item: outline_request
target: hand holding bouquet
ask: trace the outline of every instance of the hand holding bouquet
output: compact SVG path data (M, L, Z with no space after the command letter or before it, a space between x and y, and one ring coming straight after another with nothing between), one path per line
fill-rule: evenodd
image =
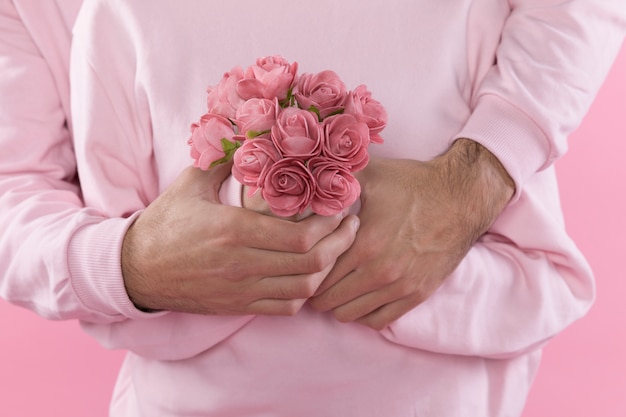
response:
M369 161L368 147L370 143L383 143L380 134L387 122L387 115L383 106L371 97L371 93L362 84L350 92L334 71L297 75L297 63L290 63L278 56L257 59L256 64L244 69L238 66L226 73L217 85L208 89L208 110L191 128L191 136L188 141L195 167L206 170L217 164L233 161L232 174L241 183L249 187L251 194L259 192L274 214L285 217L301 214L309 208L318 215L334 215L349 207L360 197L360 186L353 174L363 169Z

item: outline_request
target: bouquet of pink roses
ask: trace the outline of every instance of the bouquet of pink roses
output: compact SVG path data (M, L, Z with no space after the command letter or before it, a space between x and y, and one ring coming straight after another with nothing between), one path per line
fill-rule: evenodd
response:
M256 64L245 69L236 67L224 75L219 84L208 89L208 110L191 128L191 136L188 141L195 167L206 170L215 165L233 160L232 174L240 182L249 187L251 195L259 190L274 214L286 217L302 213L309 208L316 214L333 215L352 205L360 196L360 186L353 174L364 168L369 160L368 147L370 143L383 143L380 134L387 122L387 114L382 105L371 97L371 93L362 84L350 92L334 71L297 75L297 63L290 63L280 56L258 58Z

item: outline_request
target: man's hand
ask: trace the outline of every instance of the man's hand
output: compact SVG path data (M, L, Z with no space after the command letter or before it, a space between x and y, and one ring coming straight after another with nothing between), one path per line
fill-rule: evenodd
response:
M367 168L358 176L362 186L361 224L354 245L341 256L311 302L312 306L320 311L332 310L337 319L343 322L355 321L380 330L428 298L457 266L477 239L487 230L510 200L514 192L514 183L496 158L478 143L461 138L446 153L430 161L372 159Z
M189 168L141 214L127 232L122 249L122 270L128 295L138 307L147 310L168 310L204 314L255 314L294 315L309 297L313 295L340 255L352 244L359 222L355 216L313 217L297 223L220 204L218 198L219 187L230 172L228 165L222 165L205 172L198 169Z

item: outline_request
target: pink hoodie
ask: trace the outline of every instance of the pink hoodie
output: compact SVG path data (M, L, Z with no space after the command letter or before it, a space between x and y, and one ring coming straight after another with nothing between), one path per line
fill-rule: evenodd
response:
M0 1L0 272L0 296L50 319L81 319L84 329L107 347L130 350L117 384L111 412L112 416L519 416L539 361L541 345L588 311L594 296L593 277L586 262L564 229L552 161L565 152L567 135L577 126L592 101L622 42L626 23L615 0L494 0L369 2L321 0L294 5L288 0L222 2L85 0L61 1ZM371 151L387 157L429 159L446 149L454 138L471 137L495 152L516 181L518 192L513 202L434 296L379 333L356 324L341 324L306 307L294 317L214 317L165 312L152 315L136 310L124 291L119 262L121 241L130 222L191 162L187 145L190 124L205 111L206 87L235 65L249 65L259 56L280 54L310 72L333 68L351 88L364 82L389 111L390 123L383 133L385 142ZM225 204L238 204L235 192L224 194ZM230 180L228 190L239 190Z

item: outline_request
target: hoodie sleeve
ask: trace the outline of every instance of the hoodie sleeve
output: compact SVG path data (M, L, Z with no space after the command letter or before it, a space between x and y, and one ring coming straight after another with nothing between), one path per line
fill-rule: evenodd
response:
M514 356L537 348L585 314L592 304L595 294L592 272L584 258L566 232L561 213L553 162L567 151L567 136L579 125L595 97L622 44L626 27L626 9L622 3L610 0L510 0L507 6L510 14L503 27L494 65L484 71L483 81L473 93L472 114L458 136L476 140L496 154L516 183L515 204L510 204L490 230L475 246L439 290L422 304L383 330L383 335L390 340L403 345L442 353L500 358Z
M84 206L77 176L75 155L69 128L69 98L68 71L70 30L56 4L52 2L36 6L37 13L16 9L12 2L2 1L0 7L0 141L0 217L0 295L9 302L28 308L48 319L79 319L100 322L114 322L133 315L144 315L123 302L115 306L92 303L81 295L81 288L92 285L87 277L72 276L72 266L87 261L87 257L82 259L72 258L70 247L78 231L97 224L103 232L91 249L90 259L113 257L130 219L107 219L97 211ZM116 271L107 271L112 276Z
M516 201L529 178L535 173L548 167L567 151L567 137L580 123L588 110L618 53L626 32L626 9L621 1L612 0L509 0L510 14L503 27L501 39L496 51L496 63L487 70L482 82L472 96L472 114L464 128L455 137L473 139L482 144L498 157L516 183ZM482 45L469 43L468 48L480 48Z
M83 85L72 85L73 90L87 89L92 100L82 102L73 124L71 119L69 82L71 27L55 2L47 2L29 7L23 4L19 10L10 1L0 1L0 155L0 274L0 296L9 302L28 309L47 319L60 320L76 319L105 346L130 350L152 357L167 359L188 357L222 340L248 322L253 317L204 317L166 312L146 313L135 308L125 292L120 265L121 244L126 231L134 219L156 194L157 187L150 156L139 140L130 143L130 153L117 146L132 134L119 120L133 115L119 113L120 108L112 106L111 97L86 61L76 67L82 74ZM75 135L101 135L103 125L107 133L100 147L85 149L74 141ZM78 175L80 164L93 164L97 174L91 178ZM91 181L98 181L98 187L109 189L99 201L92 193L95 188ZM181 332L188 336L184 344L163 343ZM80 62L82 55L77 53L75 60ZM237 195L234 183L231 195ZM85 204L87 197L94 204Z
M71 63L73 125L77 158L84 198L87 204L114 218L134 217L158 196L160 188L167 179L161 177L154 155L151 114L148 101L135 79L138 69L136 43L132 28L124 24L124 6L114 8L103 2L85 3L75 27ZM120 268L121 236L106 252L100 249L103 222L81 229L70 243L69 258L77 261L72 267L72 276L85 283L80 289L83 298L99 308L105 309L113 307L123 312L125 319L113 322L97 322L85 320L81 323L83 329L107 348L129 350L144 357L161 360L175 360L191 357L220 342L253 320L255 316L207 316L173 312L161 312L150 314L137 314L124 289ZM240 205L240 185L230 177L221 187L220 197L225 205ZM103 260L93 256L94 252L107 257Z

